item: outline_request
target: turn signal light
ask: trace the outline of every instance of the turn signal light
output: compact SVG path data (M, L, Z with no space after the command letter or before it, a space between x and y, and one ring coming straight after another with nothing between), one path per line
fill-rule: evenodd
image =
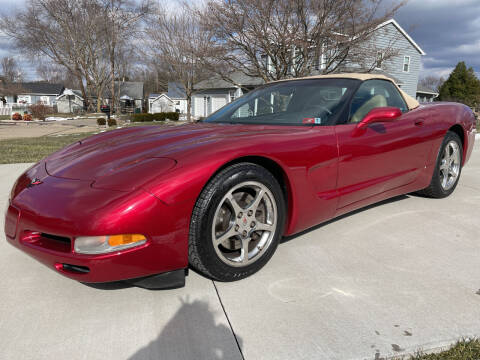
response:
M147 240L145 236L140 234L122 234L120 235L98 236L93 236L79 237L74 240L74 248L76 253L91 254L99 254L113 252L126 249L145 244Z

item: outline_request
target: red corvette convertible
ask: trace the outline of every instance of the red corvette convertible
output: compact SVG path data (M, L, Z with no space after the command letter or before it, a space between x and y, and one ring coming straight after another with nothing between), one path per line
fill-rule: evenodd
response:
M454 103L440 103L421 105L404 93L388 78L376 75L347 74L322 76L274 82L250 92L219 110L201 123L172 127L133 127L106 132L75 143L47 157L29 169L18 179L11 192L5 225L6 237L10 243L59 273L82 282L93 283L126 280L149 289L183 286L189 265L212 279L227 281L242 279L259 270L273 255L282 236L291 235L345 213L400 194L418 192L430 197L442 198L451 194L458 183L462 167L470 157L475 137L475 117L468 107Z

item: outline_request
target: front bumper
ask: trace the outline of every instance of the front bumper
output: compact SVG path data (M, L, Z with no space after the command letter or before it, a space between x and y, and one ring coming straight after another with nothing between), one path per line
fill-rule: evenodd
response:
M63 179L46 175L41 177L42 183L37 186L14 189L14 198L10 203L6 215L5 228L6 238L11 244L55 271L75 280L89 283L108 282L146 277L161 273L188 268L188 230L189 212L188 205L180 206L170 206L163 203L153 196L142 190L129 193L115 191L92 189L89 182ZM74 239L79 236L112 235L126 233L143 233L148 239L146 243L140 246L112 253L96 255L79 254L74 252ZM37 176L40 170L33 168Z

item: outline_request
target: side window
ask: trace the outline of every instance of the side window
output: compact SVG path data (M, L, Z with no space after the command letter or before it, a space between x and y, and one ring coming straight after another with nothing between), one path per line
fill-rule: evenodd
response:
M402 112L406 112L408 109L406 103L396 87L390 81L384 80L369 80L362 83L352 99L350 111L350 122L360 122L372 109L380 107L399 107Z

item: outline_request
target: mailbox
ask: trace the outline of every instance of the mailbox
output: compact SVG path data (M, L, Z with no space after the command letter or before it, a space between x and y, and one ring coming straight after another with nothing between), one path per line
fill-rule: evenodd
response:
M101 105L100 109L101 111L102 112L108 114L110 114L110 106L108 105Z

